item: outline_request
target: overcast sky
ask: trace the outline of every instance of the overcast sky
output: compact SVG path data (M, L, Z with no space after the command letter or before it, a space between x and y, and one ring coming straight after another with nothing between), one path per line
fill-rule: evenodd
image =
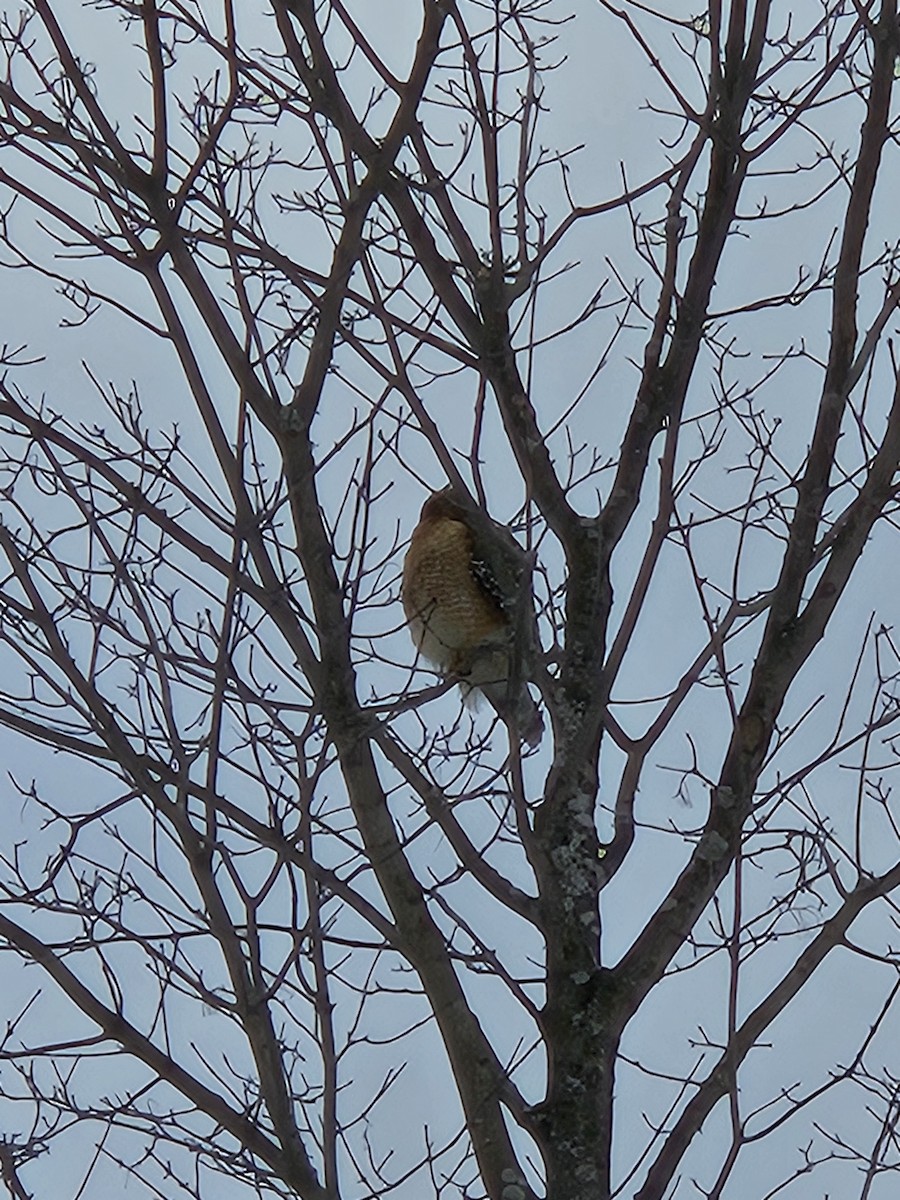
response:
M125 395L136 384L149 425L162 431L176 422L199 472L215 490L217 475L175 357L165 342L109 308L78 329L62 327L74 314L55 281L23 268L5 272L0 295L0 341L41 359L11 375L19 388L75 421L105 421L93 377ZM568 63L547 78L542 140L559 150L584 145L569 161L569 187L576 204L595 204L621 191L623 167L629 186L662 170L669 153L658 141L674 124L650 109L664 103L664 91L621 24L599 5L580 4L549 56ZM677 833L702 827L709 798L696 778L679 798L677 769L688 768L692 737L702 771L713 779L728 737L721 691L701 693L662 741L639 798L637 848L602 896L603 959L615 963L663 899L692 847ZM894 977L880 964L836 952L813 987L775 1023L741 1075L747 1109L800 1080L811 1089L856 1051ZM730 321L729 335L738 338L740 381L762 380L773 358L803 344L806 352L753 396L780 426L775 438L788 474L802 461L819 395L830 321L828 295L798 305L759 311ZM786 723L823 697L809 728L778 761L782 776L819 751L845 699L842 689L868 619L891 623L900 584L896 530L883 524L873 538L825 642L815 652L785 710ZM618 721L636 735L703 644L706 631L686 557L674 546L664 552L661 571L614 693ZM717 313L791 288L801 267L816 270L847 196L839 184L816 206L779 220L743 222L727 249L712 303ZM671 980L655 990L627 1032L622 1053L650 1070L676 1075L691 1070L701 1029L714 1044L725 1036L727 966L722 955L685 971L692 954L686 949ZM627 214L578 224L549 268L575 267L548 286L538 316L546 331L566 324L607 275L616 293L610 262L628 284L647 273L634 252ZM108 11L57 6L81 54L95 63L98 94L126 131L148 107L133 36ZM613 463L636 390L645 331L626 333L590 386L564 431ZM532 398L546 429L595 371L617 318L613 310L540 349L533 361ZM381 1145L406 1137L408 1113L424 1107L439 1136L451 1134L456 1113L444 1107L436 1035L428 1030L398 1087L396 1111L372 1136ZM625 1171L647 1138L645 1117L662 1123L677 1085L621 1067L617 1171ZM793 1168L810 1127L790 1122L756 1149L751 1146L729 1194L755 1200ZM811 909L784 914L775 940L760 950L744 978L740 1009L746 1014L793 960L818 915ZM51 793L88 791L90 773L0 730L0 747L10 773ZM725 452L697 474L680 516L698 515L711 496L724 508L743 493L741 427L730 421ZM419 6L411 0L377 9L357 5L390 69L403 73L419 30ZM853 842L857 780L851 755L817 772L814 799L836 833ZM816 138L799 128L768 168L811 161L825 139L854 148L862 110L853 98L828 110ZM152 312L142 282L107 264L68 260L53 268L77 280L83 275L120 301ZM737 534L716 523L693 540L700 575L730 588ZM708 1184L728 1128L722 1105L686 1160L676 1197L691 1197L693 1175ZM397 529L408 537L424 493L412 479L398 476L393 494L376 512L385 546ZM622 615L657 498L648 490L632 534L616 557L613 581ZM488 450L497 455L486 474L495 515L508 519L522 495L506 486L508 457L494 413L488 413ZM896 147L890 147L870 235L872 253L896 236L896 197L900 192ZM816 1112L817 1120L840 1119L846 1135L866 1145L873 1128L861 1093L836 1090ZM762 533L739 571L739 592L747 597L773 584L780 560L774 540ZM338 379L313 433L322 454L346 431L358 398ZM528 1023L488 997L491 984L465 980L483 991L484 1027L510 1053ZM235 407L234 386L195 317L190 326L208 382L230 415ZM764 201L774 210L794 197L798 176L750 180L739 212L750 218ZM314 263L305 225L262 201L280 249ZM518 967L540 951L518 923L497 913L489 929ZM701 86L688 61L669 54L674 35L686 44L690 34L656 29L656 43L692 103L701 104ZM24 202L9 217L17 240L43 263L50 263L48 238ZM878 871L895 857L897 845L874 810L863 831L867 866ZM624 756L610 744L603 752L601 838L611 837L609 813ZM712 360L703 356L688 401L691 416L713 408L717 396ZM538 190L551 229L567 211L559 174L549 170ZM448 404L435 417L465 447L473 385L469 380L459 410ZM37 821L10 788L6 800L11 837L38 838ZM277 37L262 5L243 12L248 43L274 47ZM867 407L877 433L890 398L887 364L875 373ZM831 1197L859 1194L856 1167L833 1162L826 1177ZM37 1196L67 1185L53 1156L27 1176ZM756 627L729 649L736 678L745 685L758 634ZM881 1034L873 1055L899 1075L896 1016ZM895 931L886 915L863 922L858 936L880 951ZM392 1064L394 1048L372 1047L360 1066L375 1079ZM610 471L576 493L583 510L592 513L612 478ZM17 1003L37 986L34 972L9 973L8 997ZM863 284L863 315L872 318L880 300L881 272L873 272ZM42 1011L64 1037L68 1006L47 993ZM443 483L438 463L423 448L416 469L433 486ZM549 747L527 765L529 787L537 792L548 762ZM408 666L414 657L404 630L396 628L389 651ZM635 203L640 213L664 215L665 193L659 190ZM522 1071L522 1084L541 1090L542 1064L536 1054ZM97 1064L107 1089L115 1088L120 1067L112 1056ZM441 861L437 835L423 837L421 856ZM335 503L347 476L343 458L332 466ZM787 1193L796 1200L820 1200L819 1184ZM381 1016L388 1031L403 1002L393 997ZM846 467L858 460L859 446L847 429ZM889 1200L892 1187L882 1178L868 1200ZM818 5L791 6L797 21L809 20ZM422 1196L416 1181L397 1192L398 1200ZM872 696L863 690L853 706L861 715ZM16 157L11 147L0 147L0 168ZM203 1038L215 1020L193 1017ZM808 192L815 192L815 172L799 180ZM384 615L384 627L401 624L398 611ZM772 886L765 878L759 885L759 904ZM554 443L564 454L563 430Z

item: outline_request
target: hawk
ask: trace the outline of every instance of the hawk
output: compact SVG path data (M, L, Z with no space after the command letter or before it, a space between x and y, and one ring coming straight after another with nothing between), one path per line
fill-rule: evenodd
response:
M404 562L401 597L411 637L420 654L443 674L457 676L466 703L477 702L478 694L484 695L507 725L512 725L529 746L538 745L543 731L542 717L523 680L510 680L514 637L513 618L517 608L517 598L505 596L490 566L490 549L474 525L469 510L458 500L451 487L434 492L424 504Z

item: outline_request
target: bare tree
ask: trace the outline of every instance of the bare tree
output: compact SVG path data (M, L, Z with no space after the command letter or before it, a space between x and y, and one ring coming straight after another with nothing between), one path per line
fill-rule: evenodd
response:
M0 897L4 1032L0 1053L0 1174L9 1196L155 1196L438 1197L494 1200L895 1195L900 1164L897 943L900 819L890 785L900 736L896 618L900 376L892 343L900 297L897 128L891 105L900 51L896 3L716 4L691 17L635 2L271 0L272 11L231 0L16 0L0 25L0 191L3 297L0 721L7 764ZM416 657L398 598L403 555L423 499L449 482L506 568L505 599L522 617L516 664L543 710L548 733L537 750Z

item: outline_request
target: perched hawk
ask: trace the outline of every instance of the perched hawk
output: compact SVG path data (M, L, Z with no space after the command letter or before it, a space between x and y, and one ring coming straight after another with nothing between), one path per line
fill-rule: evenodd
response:
M433 493L424 504L405 559L401 596L411 637L419 652L443 674L458 676L461 690L468 703L483 694L506 723L514 725L528 746L538 745L544 728L541 716L523 680L515 684L515 696L510 695L510 669L513 650L513 618L516 612L516 597L505 597L490 567L490 547L483 544L466 508L455 498L452 487Z

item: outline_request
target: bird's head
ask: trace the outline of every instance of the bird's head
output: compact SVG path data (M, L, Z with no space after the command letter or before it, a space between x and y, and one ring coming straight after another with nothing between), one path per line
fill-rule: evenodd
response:
M436 491L424 502L420 515L420 521L447 518L457 520L464 520L471 507L464 503L458 491L451 484L441 489Z

